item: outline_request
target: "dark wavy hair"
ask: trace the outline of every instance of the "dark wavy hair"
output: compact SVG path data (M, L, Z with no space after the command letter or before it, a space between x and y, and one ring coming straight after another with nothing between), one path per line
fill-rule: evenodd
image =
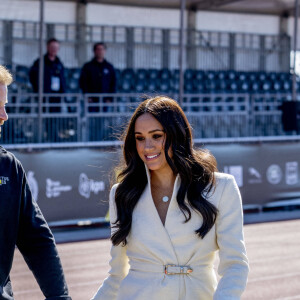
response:
M116 230L111 237L113 245L126 244L126 239L131 229L133 211L145 188L147 183L147 176L144 163L137 153L135 135L135 125L137 118L146 113L150 114L160 122L166 134L165 146L164 150L166 159L174 174L180 174L181 182L177 195L177 201L180 208L185 217L185 223L191 219L191 212L190 207L201 214L203 218L203 222L199 228L194 232L203 238L214 225L218 211L217 208L206 199L207 194L214 188L215 184L214 172L217 170L215 158L207 151L193 149L191 127L183 111L175 100L162 96L145 100L139 105L133 114L125 131L123 149L124 163L117 177L119 184L116 190L115 199L117 214L117 218L113 226ZM172 160L168 154L168 149L171 148L173 155ZM187 204L184 196L187 196Z

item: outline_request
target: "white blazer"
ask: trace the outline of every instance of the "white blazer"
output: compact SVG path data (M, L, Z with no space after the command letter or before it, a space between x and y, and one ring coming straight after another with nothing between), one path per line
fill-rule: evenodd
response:
M147 168L148 183L133 212L131 231L127 238L128 244L124 247L120 245L111 247L111 255L109 276L105 279L92 300L197 300L239 300L245 288L249 269L244 242L243 229L243 217L240 193L233 176L216 172L216 188L211 194L208 200L218 208L219 212L215 224L202 240L194 231L200 227L203 218L199 213L191 209L192 216L190 222L184 223L185 218L176 201L176 197L180 184L180 176L176 178L173 191L164 226L161 221L153 201L151 193L149 172ZM168 264L172 264L191 267L194 271L189 274L166 275L163 268ZM109 205L111 222L116 221L115 195L117 184L112 187L110 194ZM218 267L218 273L221 277L218 284L213 267L215 253L219 250L220 263Z

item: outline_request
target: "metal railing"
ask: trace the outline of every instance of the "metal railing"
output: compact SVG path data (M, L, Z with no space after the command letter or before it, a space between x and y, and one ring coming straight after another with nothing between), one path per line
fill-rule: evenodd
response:
M147 97L141 94L132 93L124 94L44 94L40 115L37 94L16 94L10 93L7 108L9 119L2 127L2 144L49 143L116 141L123 131L136 106ZM284 136L285 133L282 128L280 107L283 101L289 98L290 94L185 94L183 100L182 107L193 129L194 139L255 137L268 136ZM176 99L176 95L168 95ZM38 128L41 123L43 128Z
M150 27L139 27L96 25L58 24L46 23L44 29L46 38L55 37L60 41L61 46L59 56L64 64L68 68L82 67L84 63L92 58L92 47L95 42L104 41L108 44L107 58L117 69L131 68L162 69L160 68L179 69L178 65L180 33L178 29ZM267 35L243 33L235 33L220 31L185 30L185 36L186 54L183 61L184 68L207 70L265 71L288 72L290 68L290 37L285 35ZM0 63L11 65L20 65L29 67L38 56L39 22L0 20Z

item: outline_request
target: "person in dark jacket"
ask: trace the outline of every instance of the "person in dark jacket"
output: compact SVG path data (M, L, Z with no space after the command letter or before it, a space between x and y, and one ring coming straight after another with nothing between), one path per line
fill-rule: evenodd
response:
M37 204L34 200L31 193L24 170L20 162L16 159L14 155L0 146L0 300L13 300L14 298L10 277L10 273L12 265L15 248L17 246L30 269L33 273L46 299L51 300L71 300L69 294L62 267L53 236ZM7 87L12 81L12 76L4 67L0 65L0 133L1 127L8 118L5 108L7 101Z
M105 43L99 42L93 45L94 58L90 61L85 64L82 69L79 81L80 88L84 94L89 93L103 94L116 92L116 76L115 71L113 65L106 60L105 57L107 47ZM99 103L99 97L90 97L88 101L91 103ZM99 107L89 107L89 112L99 112ZM103 102L111 102L113 98L109 97L104 97ZM109 107L104 107L104 111L109 110Z
M66 91L65 71L64 66L61 61L57 55L59 48L59 42L54 38L52 38L47 41L47 52L44 56L44 70L43 93L65 93ZM29 78L34 92L37 93L39 88L39 58L34 63L29 72ZM59 97L49 97L49 103L61 103L61 98ZM48 112L60 112L60 107L50 107Z

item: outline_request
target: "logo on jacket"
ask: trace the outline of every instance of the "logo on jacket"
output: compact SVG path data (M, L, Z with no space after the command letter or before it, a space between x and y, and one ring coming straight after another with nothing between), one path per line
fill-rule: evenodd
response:
M33 198L36 202L38 199L38 190L39 192L38 184L37 180L34 177L34 172L32 171L28 171L27 174L27 178L30 189L32 193Z
M6 183L10 180L9 179L8 177L0 176L0 186L3 185L8 184Z
M98 194L99 191L104 191L105 189L105 185L103 181L95 181L91 179L89 179L85 173L81 173L79 177L79 184L78 188L79 194L88 199L89 197L90 199L90 194L93 193Z
M105 75L109 74L109 70L105 68L104 70L103 68L103 72Z

